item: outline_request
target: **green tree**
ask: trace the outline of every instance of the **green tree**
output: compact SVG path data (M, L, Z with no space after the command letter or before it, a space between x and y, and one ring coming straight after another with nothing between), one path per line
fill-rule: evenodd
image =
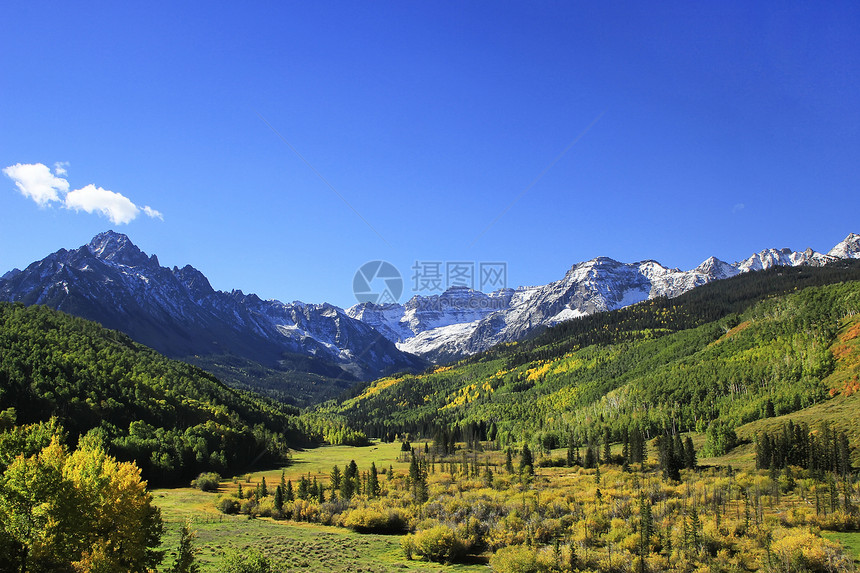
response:
M330 485L333 490L339 490L341 487L341 483L342 475L340 470L338 466L334 465L331 471L330 476Z
M279 484L276 488L274 498L273 504L276 510L279 514L283 511L284 501L284 493L282 488Z
M377 469L374 462L372 462L368 480L367 493L368 497L378 497L381 492L380 484L379 483Z
M200 569L199 565L194 558L199 551L194 545L195 534L191 528L190 522L186 520L181 527L180 532L180 541L176 559L169 573L198 573Z
M525 473L529 475L534 475L534 461L533 456L528 444L524 444L521 453L519 467L520 474Z

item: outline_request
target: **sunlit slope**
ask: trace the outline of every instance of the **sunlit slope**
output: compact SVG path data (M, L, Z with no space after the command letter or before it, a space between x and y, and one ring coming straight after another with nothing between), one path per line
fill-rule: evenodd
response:
M165 483L184 480L202 470L237 471L255 460L283 460L287 446L307 443L297 420L297 410L227 387L210 374L198 368L167 358L131 340L128 336L91 322L40 306L0 303L0 412L22 424L58 417L73 443L86 432L97 432L118 458L136 461L148 479Z
M652 301L623 310L573 321L532 341L495 350L475 358L421 374L381 379L359 390L341 404L330 403L324 406L374 434L403 431L434 432L434 428L457 425L483 432L510 431L518 435L541 433L565 438L569 432L582 435L602 426L614 431L635 423L654 433L668 424L682 430L704 430L717 417L737 427L766 417L769 402L777 416L844 399L856 374L856 333L852 328L860 307L860 286L855 265L846 265L838 269L807 269L765 273L713 283L677 299Z

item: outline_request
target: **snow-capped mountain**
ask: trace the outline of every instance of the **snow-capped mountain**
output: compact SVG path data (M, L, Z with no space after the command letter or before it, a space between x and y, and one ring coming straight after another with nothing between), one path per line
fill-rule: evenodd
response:
M421 367L421 361L398 350L395 345L367 324L349 317L340 308L327 304L283 303L275 300L265 301L254 295L239 291L225 292L214 290L205 276L191 266L170 269L160 266L156 256L147 256L124 235L110 231L98 235L89 244L70 251L62 249L22 270L9 271L0 280L0 300L47 305L127 333L132 338L171 357L181 358L199 355L236 355L274 368L289 353L307 356L341 367L346 378L368 379L386 372Z
M709 282L734 276L741 273L766 269L776 266L822 265L841 258L860 258L860 235L852 234L825 255L809 249L800 253L786 249L766 249L732 265L711 256L694 269L687 271L667 268L654 261L622 263L603 256L574 265L561 280L542 286L509 289L487 295L467 289L453 289L436 298L444 299L445 304L433 303L433 297L414 297L404 305L392 304L381 306L365 303L351 307L346 313L373 326L403 350L434 361L453 359L485 350L498 343L516 341L540 329L563 321L597 312L612 310L660 296L674 297ZM431 313L421 310L432 307Z
M849 258L856 259L860 258L860 235L851 232L847 238L838 244L828 252L828 256L842 259Z

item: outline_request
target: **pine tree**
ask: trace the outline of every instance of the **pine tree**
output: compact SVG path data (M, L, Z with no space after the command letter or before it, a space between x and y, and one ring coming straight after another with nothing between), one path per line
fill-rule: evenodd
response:
M700 535L702 525L696 508L694 506L690 508L690 528L691 542L694 548L698 548L699 545Z
M263 476L259 485L258 486L258 499L260 499L268 496L268 490L266 481L264 476Z
M284 497L286 502L291 502L295 500L295 498L292 481L288 479Z
M685 467L688 469L696 469L697 465L697 462L695 450L691 436L687 436L684 442L684 449Z
M520 459L519 470L521 474L525 472L529 475L534 475L534 469L533 465L534 463L533 456L529 448L528 444L524 444L521 453Z
M380 495L381 491L378 479L378 475L375 463L372 462L371 466L368 480L367 493L368 497L377 497Z
M180 541L176 559L169 573L198 573L200 570L199 564L195 562L195 556L200 550L194 546L193 540L196 536L192 530L190 522L186 520L183 524L180 531Z
M427 488L426 475L422 470L413 452L411 459L409 474L409 483L412 490L414 499L419 503L422 503L427 500Z
M283 508L284 500L284 492L281 486L278 485L275 491L274 500L274 506L278 513L282 512Z
M640 496L640 541L639 545L640 565L640 571L644 571L645 560L644 559L650 552L650 541L653 534L653 521L650 501L643 495Z
M584 468L591 468L595 467L596 463L594 451L590 445L586 449L585 457L583 465Z
M332 469L330 475L330 485L333 490L339 490L341 486L342 475L339 468L336 464Z

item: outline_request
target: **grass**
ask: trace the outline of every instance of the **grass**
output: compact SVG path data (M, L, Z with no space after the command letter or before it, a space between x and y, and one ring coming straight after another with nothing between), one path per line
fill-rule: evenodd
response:
M830 540L840 542L846 550L846 553L850 554L856 567L860 565L860 532L835 532L823 531L822 536Z
M327 483L333 466L337 464L341 471L354 459L360 471L368 471L371 463L375 463L379 472L387 471L392 466L396 474L408 472L409 459L401 457L401 442L389 443L375 442L370 446L363 447L343 446L327 446L294 452L292 460L289 465L234 477L224 481L219 489L219 493L233 493L238 487L238 483L242 483L243 488L254 487L264 476L269 486L276 487L280 481L282 470L286 480L292 480L294 488L300 477L309 475ZM416 447L424 445L415 443ZM383 475L379 479L385 479Z
M154 490L155 503L161 508L165 526L162 548L166 551L163 567L172 565L178 545L180 524L189 519L197 535L195 546L201 550L198 557L202 573L217 573L226 553L256 549L272 559L276 571L299 570L313 572L343 571L372 573L392 571L470 573L487 572L488 568L482 565L463 565L449 566L417 561L407 561L400 547L401 536L359 534L347 529L313 524L225 515L217 511L214 506L217 495L188 488ZM285 468L287 478L294 481L309 472L327 482L331 467L336 464L342 468L353 458L363 471L374 461L378 467L393 465L397 473L408 470L408 463L398 461L400 443L390 444L377 444L367 447L330 446L295 453L293 463ZM243 484L248 477L255 485L264 474L268 483L275 485L280 481L281 468L241 476ZM221 492L232 491L236 487L230 479L222 483Z

